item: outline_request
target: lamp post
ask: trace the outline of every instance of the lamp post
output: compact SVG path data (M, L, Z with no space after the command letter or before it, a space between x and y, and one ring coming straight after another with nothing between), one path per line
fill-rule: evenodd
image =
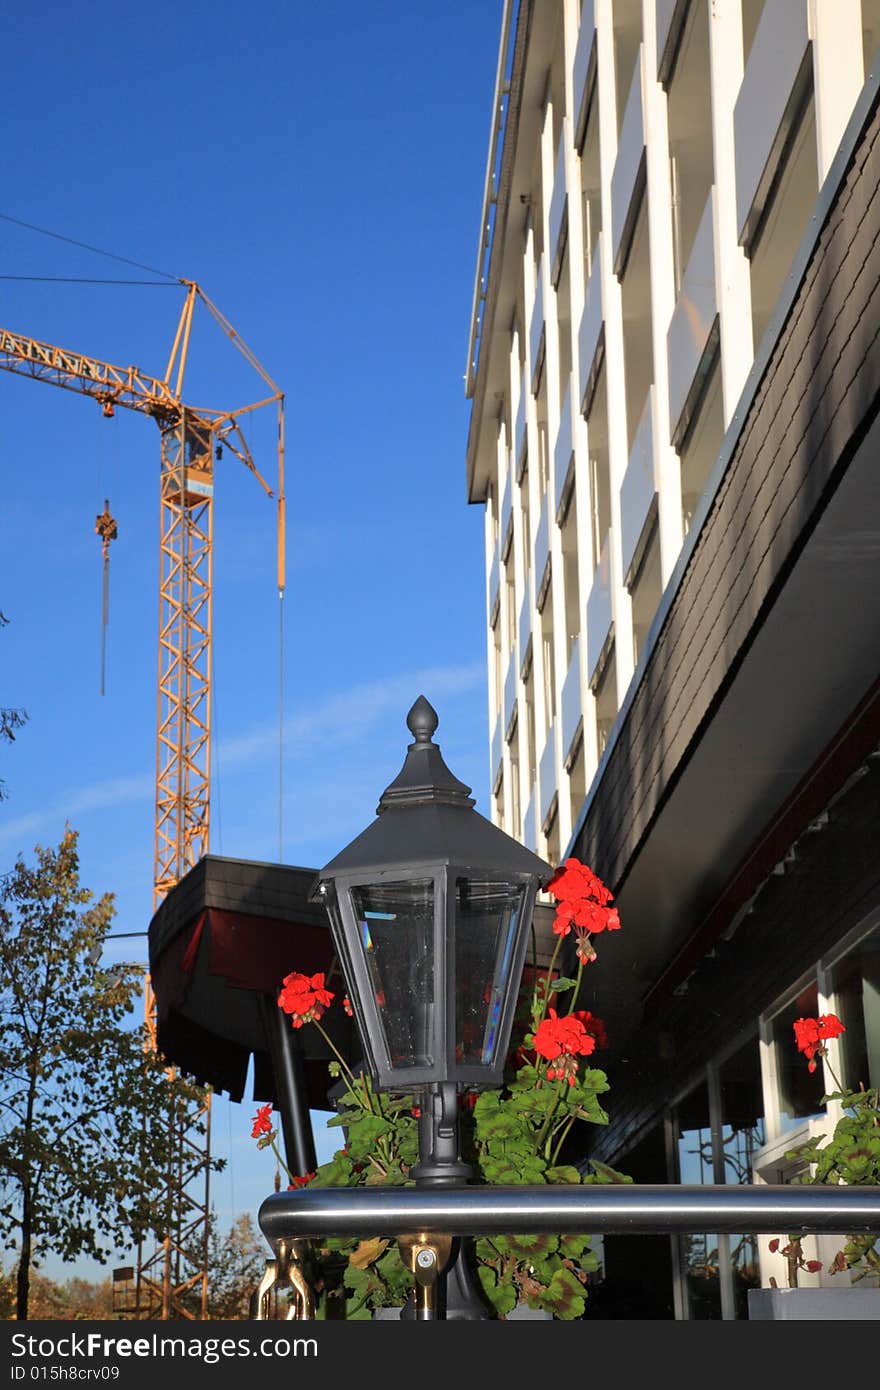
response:
M461 1090L501 1085L537 890L553 873L549 865L476 812L469 788L452 775L433 739L439 718L422 695L409 710L407 724L413 737L400 773L380 797L376 820L320 871L314 896L325 905L364 1048L364 1064L377 1089L420 1095L419 1163L410 1171L418 1186L439 1188L466 1183L473 1173L460 1157L457 1098ZM404 1247L416 1278L418 1317L437 1316L432 1294L443 1255L423 1239ZM462 1259L453 1266L460 1303L471 1308L458 1316L479 1317Z

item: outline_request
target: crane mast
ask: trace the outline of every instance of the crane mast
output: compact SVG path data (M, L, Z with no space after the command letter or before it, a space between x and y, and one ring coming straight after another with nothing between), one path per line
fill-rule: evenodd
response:
M209 849L210 804L214 464L226 447L253 473L269 497L278 496L278 589L283 594L285 579L284 396L228 321L195 281L180 281L187 289L164 377L153 376L132 365L123 367L0 327L0 369L92 397L109 417L120 407L153 417L160 432L160 543L157 735L153 888L153 909ZM193 1318L192 1298L195 1294L204 1319L207 1299L208 1179L210 1163L210 1091L200 1103L175 1117L175 1156L169 1175L165 1209L174 1212L172 1227L153 1256L138 1254L136 1315ZM201 302L267 386L271 394L231 412L185 404L183 390L195 303ZM257 470L240 426L241 417L274 403L278 417L278 488L274 493ZM149 1045L156 1050L156 1001L148 975L145 986L145 1011ZM192 1190L204 1177L204 1198Z

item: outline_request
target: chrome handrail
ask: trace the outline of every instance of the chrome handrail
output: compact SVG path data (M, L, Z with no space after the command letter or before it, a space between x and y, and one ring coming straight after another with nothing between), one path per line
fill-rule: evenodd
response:
M638 1234L683 1232L754 1233L880 1232L880 1187L804 1185L706 1186L620 1184L547 1186L460 1186L439 1188L393 1187L304 1189L269 1195L260 1206L259 1224L270 1244L313 1237L386 1236L415 1231L442 1231L455 1236L541 1233L545 1232Z

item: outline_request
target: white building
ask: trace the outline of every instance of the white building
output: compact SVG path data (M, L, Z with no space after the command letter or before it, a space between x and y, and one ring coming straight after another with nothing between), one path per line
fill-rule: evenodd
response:
M880 715L879 491L871 470L878 391L876 261L880 214L873 142L877 126L880 0L507 0L504 10L466 377L472 408L467 454L467 500L485 505L490 771L494 820L552 862L577 853L615 889L625 927L606 947L615 982L596 980L596 1010L612 1017L622 1057L607 1066L619 1104L601 1150L648 1181L690 1180L683 1154L705 1144L704 1180L725 1180L728 1138L748 1131L747 1180L782 1180L784 1152L822 1111L817 1095L787 1096L791 1015L835 1007L861 1039L859 1061L880 1080L880 881L865 866L858 835L873 814ZM771 922L784 951L728 978L737 1013L721 1028L712 972L727 950L761 941ZM848 908L811 926L807 880L786 871L797 860L800 873L829 874ZM669 1268L675 1315L698 1317L691 1257L674 1247ZM721 1237L712 1317L737 1315L737 1261ZM757 1099L748 1126L724 1110L724 1077L734 1055ZM842 816L847 832L825 867ZM667 1049L661 1072L647 1063Z

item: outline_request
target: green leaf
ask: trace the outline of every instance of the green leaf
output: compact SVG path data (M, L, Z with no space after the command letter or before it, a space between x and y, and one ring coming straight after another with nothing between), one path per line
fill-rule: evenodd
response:
M523 1235L508 1237L509 1248L511 1252L523 1258L528 1257L535 1259L546 1256L555 1252L558 1246L558 1238L551 1234L532 1233Z
M593 1170L592 1174L585 1177L584 1182L592 1181L604 1184L623 1184L632 1183L632 1178L606 1164L594 1159L589 1159L590 1164Z
M559 1165L547 1169L545 1174L546 1182L554 1184L581 1184L581 1172L572 1165Z
M551 992L563 992L574 988L577 983L576 979L564 977L554 979L551 983L550 988Z
M522 1130L521 1124L517 1116L499 1110L494 1114L490 1114L477 1122L477 1134L479 1139L485 1141L498 1140L513 1137L521 1134Z
M349 1127L349 1149L355 1147L362 1152L368 1152L372 1150L378 1138L388 1134L393 1130L390 1122L378 1115L365 1113L352 1120Z
M545 1308L553 1312L554 1316L563 1320L570 1320L582 1316L585 1309L586 1297L583 1286L569 1270L562 1268L557 1270L540 1301Z
M510 1281L499 1281L491 1268L484 1265L478 1265L477 1274L481 1286L490 1304L494 1308L497 1315L503 1316L512 1310L516 1303L517 1298L515 1289Z

